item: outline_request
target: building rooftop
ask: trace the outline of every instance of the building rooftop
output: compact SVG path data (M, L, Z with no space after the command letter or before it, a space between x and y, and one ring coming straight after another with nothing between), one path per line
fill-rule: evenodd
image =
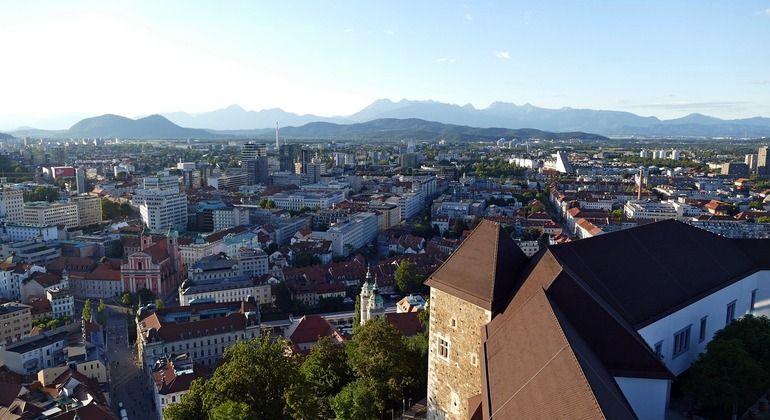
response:
M457 249L427 280L426 284L496 313L503 309L511 295L518 279L517 275L527 263L527 257L499 224L483 220L479 224Z

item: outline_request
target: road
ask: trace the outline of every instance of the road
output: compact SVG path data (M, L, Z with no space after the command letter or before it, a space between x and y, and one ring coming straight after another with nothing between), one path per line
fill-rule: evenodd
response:
M107 345L111 368L111 383L112 399L116 413L119 411L118 404L122 402L123 406L127 411L129 419L149 419L154 418L155 414L153 395L137 362L136 346L129 346L128 339L126 315L108 307L109 316L108 323Z

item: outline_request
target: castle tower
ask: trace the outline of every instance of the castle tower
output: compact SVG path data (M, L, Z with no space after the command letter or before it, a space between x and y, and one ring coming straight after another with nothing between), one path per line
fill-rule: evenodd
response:
M430 276L426 283L430 288L429 357L427 398L428 402L428 419L454 420L470 418L478 406L470 406L469 399L481 395L482 389L479 357L482 339L482 329L504 308L513 294L517 278L528 259L506 232L496 223L483 220L446 262Z

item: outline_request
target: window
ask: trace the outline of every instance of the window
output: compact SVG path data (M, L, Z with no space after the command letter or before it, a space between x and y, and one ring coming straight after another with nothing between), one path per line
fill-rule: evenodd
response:
M725 325L729 325L735 318L736 301L734 300L727 305L726 314L726 318Z
M455 328L456 328L457 324L457 320L455 318L451 318L450 323L450 327Z
M448 360L450 355L450 342L443 338L438 336L437 341L438 353L439 357L443 358Z
M707 320L707 316L703 316L700 321L699 338L699 342L703 342L705 340L706 336Z
M680 355L685 352L689 349L690 335L691 325L688 325L687 327L674 334L674 338L673 355L674 358Z
M753 313L755 309L757 293L758 293L758 289L754 289L751 293L750 308L750 313Z

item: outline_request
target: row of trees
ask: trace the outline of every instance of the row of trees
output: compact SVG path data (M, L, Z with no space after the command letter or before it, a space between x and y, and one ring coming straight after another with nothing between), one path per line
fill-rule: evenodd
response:
M44 201L51 202L55 201L59 199L59 190L55 188L51 187L38 186L34 190L30 191L23 191L23 201L26 202Z
M334 344L327 338L321 339L306 356L286 355L287 342L281 338L275 339L269 336L237 343L225 351L222 363L209 380L195 380L180 403L169 406L164 413L166 420L226 419L230 420L273 419L323 419L330 418L358 420L379 419L387 410L400 408L403 398L420 399L424 394L427 378L427 338L425 334L405 339L396 329L381 318L377 318L356 329L352 340L343 345Z
M102 198L101 203L102 215L105 220L109 220L121 217L130 217L132 214L132 209L129 203L117 203L113 201L106 198Z
M98 322L102 325L106 325L107 321L107 316L106 307L103 299L99 299L98 305L96 309L96 318ZM87 299L84 304L82 312L82 319L90 321L92 314L93 309L91 300Z

